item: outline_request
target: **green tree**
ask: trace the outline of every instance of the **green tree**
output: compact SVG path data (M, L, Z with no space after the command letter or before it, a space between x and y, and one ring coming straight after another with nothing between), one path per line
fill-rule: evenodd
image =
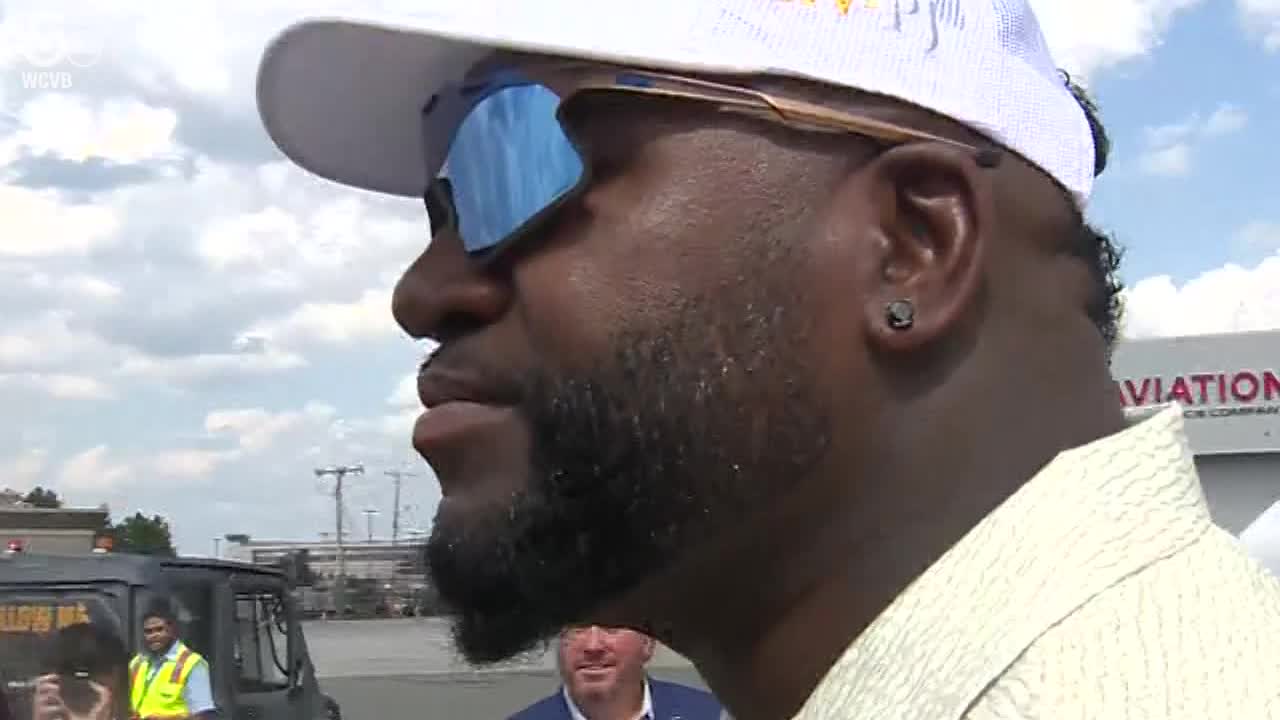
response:
M62 507L62 502L55 491L38 486L27 493L23 500L26 503L36 508L55 509Z
M133 516L127 517L119 523L108 527L114 538L115 549L119 552L172 557L177 554L172 542L170 526L164 518L158 515L149 518L136 511Z

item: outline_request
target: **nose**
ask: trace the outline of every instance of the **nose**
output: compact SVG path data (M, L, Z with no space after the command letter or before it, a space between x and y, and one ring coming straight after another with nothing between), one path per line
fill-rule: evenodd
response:
M455 337L496 321L506 309L510 298L510 283L505 271L497 265L483 266L468 256L454 230L446 230L433 237L427 248L407 269L395 287L392 300L392 312L397 323L410 337L444 343Z
M605 632L598 626L590 626L587 630L583 639L583 647L586 652L598 652L605 649Z

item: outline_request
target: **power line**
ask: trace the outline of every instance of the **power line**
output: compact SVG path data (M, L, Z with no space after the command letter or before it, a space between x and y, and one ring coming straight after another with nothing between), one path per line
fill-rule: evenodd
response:
M343 502L343 481L347 475L364 475L363 465L355 465L349 466L343 465L324 468L315 468L314 473L317 478L331 476L335 478L335 485L333 494L335 502L336 532L338 570L337 593L337 607L339 614L345 610L345 587L346 573L343 522L344 511Z
M401 508L400 504L401 496L401 486L403 478L416 476L415 473L398 470L389 470L384 473L394 479L394 497L392 531L392 544L397 545L400 527L400 516Z

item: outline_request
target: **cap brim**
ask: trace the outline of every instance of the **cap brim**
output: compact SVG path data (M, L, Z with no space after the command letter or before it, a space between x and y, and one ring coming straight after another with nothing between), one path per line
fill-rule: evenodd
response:
M430 126L424 128L422 110L429 99L447 86L458 82L476 63L499 50L665 68L717 72L746 72L759 69L736 64L721 51L717 63L706 63L701 48L681 48L679 43L665 43L661 53L653 53L653 41L628 41L623 33L554 32L545 20L508 17L522 12L507 9L501 22L474 8L465 12L431 12L400 24L348 18L311 19L289 27L270 43L260 63L256 88L259 114L271 139L289 159L308 171L338 183L399 196L418 197L442 163L449 143L463 114L463 108L433 107ZM517 5L489 0L469 0L479 6Z

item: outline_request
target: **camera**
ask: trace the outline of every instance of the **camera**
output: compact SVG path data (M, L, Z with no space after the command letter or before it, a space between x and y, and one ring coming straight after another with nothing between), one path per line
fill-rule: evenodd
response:
M77 669L71 673L59 675L60 692L63 703L71 714L79 716L88 715L98 704L101 700L101 691L93 686L88 670Z

